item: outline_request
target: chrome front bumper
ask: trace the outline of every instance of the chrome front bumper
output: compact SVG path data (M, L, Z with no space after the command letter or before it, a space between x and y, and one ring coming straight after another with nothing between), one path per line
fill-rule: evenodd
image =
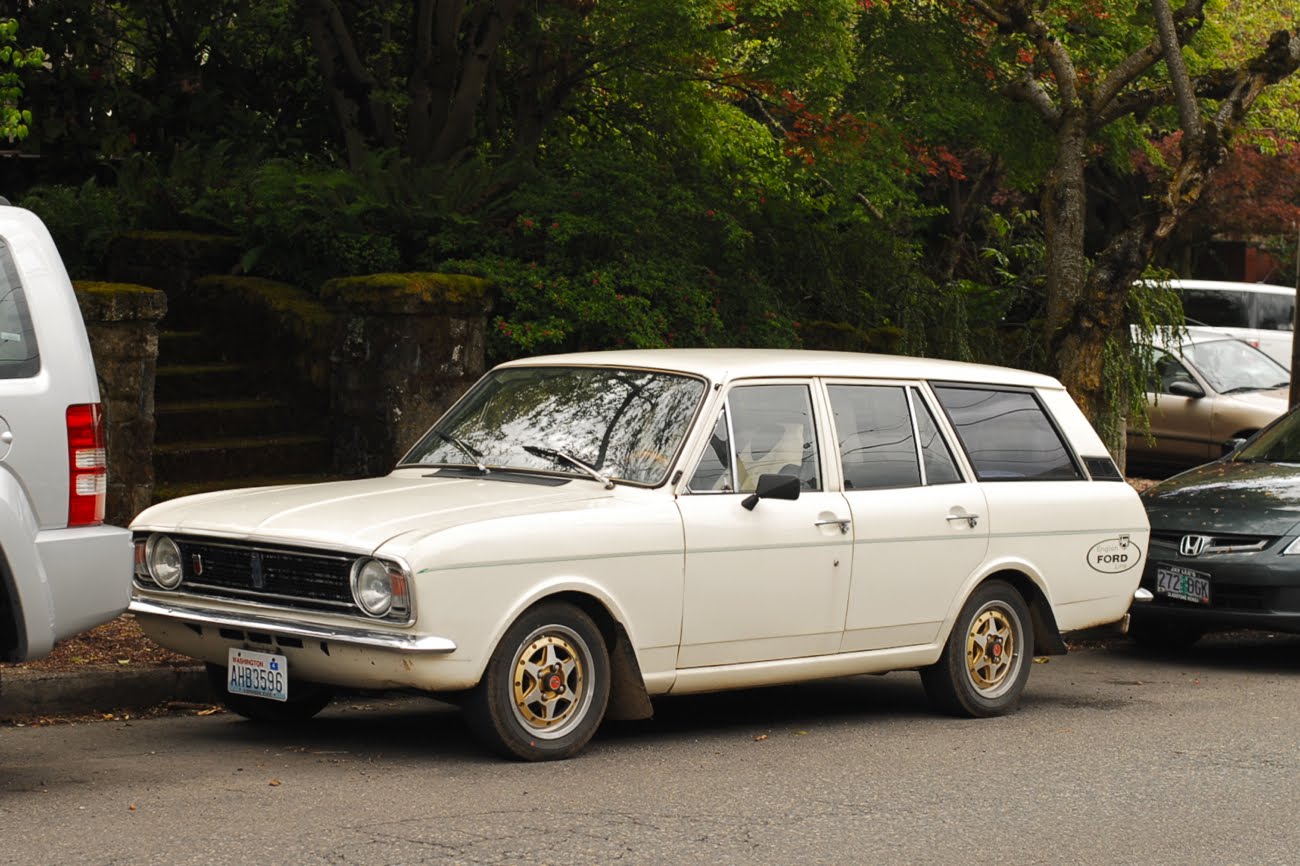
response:
M337 627L289 623L274 617L251 614L231 614L177 604L159 602L136 597L131 600L129 610L138 615L163 617L195 625L256 631L308 640L317 640L348 645L409 653L436 654L447 654L455 652L457 645L448 638L383 632L359 627Z

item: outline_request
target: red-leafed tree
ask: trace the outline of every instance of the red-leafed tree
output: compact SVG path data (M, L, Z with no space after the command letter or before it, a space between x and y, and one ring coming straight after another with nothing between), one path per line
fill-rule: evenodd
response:
M1211 31L1206 0L1188 0L1175 8L1166 0L967 0L958 6L979 17L991 58L984 72L1011 98L1031 108L1052 144L1052 162L1042 178L1040 203L1046 242L1046 338L1049 363L1090 418L1102 427L1118 451L1123 407L1108 388L1104 365L1127 341L1129 288L1205 192L1209 180L1228 155L1232 142L1261 95L1300 67L1300 34L1282 29L1256 42L1239 60L1221 49L1223 31ZM1099 163L1146 146L1177 129L1182 135L1157 188L1149 190L1104 233L1089 233L1091 170Z

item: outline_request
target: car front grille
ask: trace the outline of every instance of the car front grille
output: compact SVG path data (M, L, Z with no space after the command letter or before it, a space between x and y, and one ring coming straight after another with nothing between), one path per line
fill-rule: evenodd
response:
M364 615L352 598L350 579L351 568L359 556L352 554L276 546L242 544L194 537L172 536L180 549L183 578L178 592L205 597L250 601L301 609ZM147 588L160 588L148 578L137 575L137 581Z
M1201 535L1207 538L1205 545L1199 556L1257 552L1266 549L1276 538L1272 536L1202 533L1184 531L1152 530L1150 540L1151 553L1167 556L1178 554L1183 539L1190 535Z

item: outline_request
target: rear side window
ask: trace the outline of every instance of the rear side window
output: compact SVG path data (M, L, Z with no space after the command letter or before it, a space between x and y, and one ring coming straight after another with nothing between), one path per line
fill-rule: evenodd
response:
M1180 292L1187 324L1206 325L1221 327L1252 327L1247 293L1241 290L1221 289L1185 289Z
M846 490L877 489L952 483L961 481L954 461L932 415L914 388L883 385L829 385L828 390L832 406ZM918 453L923 472L918 467Z
M915 436L904 387L865 385L830 385L829 390L846 489L856 490L916 486L921 483L921 478Z
M9 247L0 239L0 379L26 378L35 375L39 370L39 355L29 312Z
M982 481L1043 480L1077 480L1083 477L1065 443L1044 409L1031 392L963 386L935 385L934 390L967 453L978 478Z

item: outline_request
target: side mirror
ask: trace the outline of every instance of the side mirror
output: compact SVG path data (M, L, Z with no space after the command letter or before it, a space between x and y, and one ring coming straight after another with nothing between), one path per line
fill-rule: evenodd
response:
M1225 441L1222 445L1224 457L1234 452L1249 440L1244 437L1236 437Z
M741 504L747 510L753 510L761 499L797 500L800 494L801 482L799 478L793 475L773 474L761 474L758 479L755 491L743 500Z
M1204 390L1194 382L1180 380L1171 383L1168 390L1170 394L1196 399L1203 398L1205 394Z

